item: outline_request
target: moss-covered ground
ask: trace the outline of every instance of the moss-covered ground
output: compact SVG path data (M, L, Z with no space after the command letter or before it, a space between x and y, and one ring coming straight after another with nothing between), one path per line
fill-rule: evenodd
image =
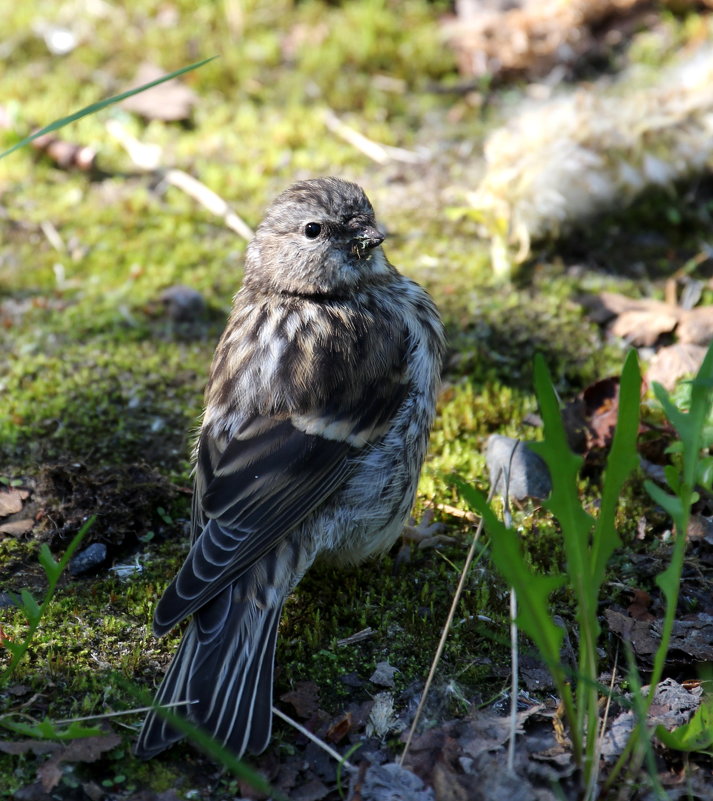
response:
M162 166L181 168L205 182L254 227L271 197L297 178L333 173L363 183L390 234L385 248L392 263L427 287L441 308L451 344L430 455L421 481L415 519L434 506L460 504L448 476L454 472L487 489L483 443L491 432L537 438L522 419L536 408L531 387L532 356L544 352L562 398L621 368L623 349L607 341L572 298L580 290L658 291L656 280L692 257L712 207L702 186L646 197L632 209L542 251L511 286L495 284L485 242L478 240L473 223L450 212L470 179L462 161L478 162L484 137L518 88L460 96L432 90L458 81L454 57L439 35L438 22L450 4L422 0L346 2L189 2L185 0L84 4L40 0L3 7L0 37L0 150L22 134L131 85L138 64L148 60L168 71L216 54L219 58L182 79L197 95L190 119L182 123L146 122L117 106L75 123L60 136L98 149L98 171L65 170L30 147L0 161L0 477L30 490L35 525L30 535L0 538L0 594L27 588L40 599L45 579L35 560L40 541L59 553L87 516L98 515L88 540L106 543L113 563L138 561L142 570L122 575L105 569L91 578L63 579L28 656L0 698L0 712L17 711L28 719L67 719L137 705L117 675L153 689L176 645L177 633L158 641L149 634L152 608L185 554L190 500L190 450L212 353L240 279L245 242L184 193L137 170L107 130L107 120L118 120L139 140L161 146ZM347 573L316 568L288 602L278 645L276 698L306 679L319 686L321 707L332 715L369 697L368 677L381 660L397 667L395 694L425 678L473 529L461 519L436 512L454 541L434 550L401 550ZM508 684L507 589L482 556L470 576L439 671L437 685L457 687L432 714L458 715L461 702L486 703ZM205 767L187 745L145 765L128 755L140 716L124 719L121 745L97 763L68 768L62 788L91 779L119 797L139 789L175 789L188 797L233 798L236 786ZM375 164L324 126L326 108L378 143L432 151L426 164ZM534 562L546 569L562 561L557 531L543 514L526 508L520 522ZM181 283L200 291L207 303L207 313L189 323L170 318L159 299L163 289ZM0 797L8 797L36 777L37 757L0 754ZM644 496L637 484L629 489L620 522L627 547L634 541ZM78 45L65 55L52 55L42 37L57 27L73 30ZM21 640L26 623L12 605L2 606L0 620L5 636ZM631 51L643 60L655 57L657 39L650 36ZM294 734L280 724L274 752L288 754ZM685 41L687 20L670 16L661 22ZM369 626L373 636L346 647L337 642ZM568 598L560 596L561 614L568 617Z

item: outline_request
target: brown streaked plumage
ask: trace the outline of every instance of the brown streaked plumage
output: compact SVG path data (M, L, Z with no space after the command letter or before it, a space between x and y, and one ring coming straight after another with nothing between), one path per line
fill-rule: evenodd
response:
M270 739L274 649L282 605L316 557L354 564L392 546L411 508L433 418L444 343L441 321L428 293L396 271L385 258L371 205L359 186L331 177L295 183L271 204L248 249L243 283L216 351L206 393L206 410L196 449L191 549L182 568L159 602L154 619L155 634L162 634L192 615L182 641L156 696L160 704L191 700L187 715L238 754L263 751ZM153 712L147 716L135 751L148 759L182 737Z

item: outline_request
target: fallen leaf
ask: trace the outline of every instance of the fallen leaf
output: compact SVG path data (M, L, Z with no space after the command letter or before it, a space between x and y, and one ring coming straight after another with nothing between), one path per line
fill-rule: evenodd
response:
M0 750L15 754L26 753L29 749L35 753L53 753L52 757L38 769L38 777L45 792L52 790L62 778L63 772L60 767L61 762L94 762L105 752L114 748L121 743L121 737L113 733L108 734L76 739L65 745L57 743L27 740L19 743L6 743L0 742Z
M659 349L650 362L646 375L647 380L650 384L654 382L659 383L671 392L680 379L697 373L705 356L707 349L701 345L690 343L677 343L672 345Z
M326 738L329 742L338 743L352 730L352 718L351 713L347 712L334 722L330 726L326 734Z
M328 795L331 790L320 780L315 778L310 780L292 792L291 798L295 801L320 801Z
M189 119L193 107L197 101L196 94L175 78L128 98L120 103L123 107L147 119L169 122ZM155 80L164 75L165 71L153 64L145 63L140 66L134 79L133 86L137 87Z
M619 377L610 377L594 383L583 390L583 396L588 437L587 438L587 451L608 448L613 438L619 409Z
M78 144L64 140L53 134L49 133L37 137L31 142L31 146L39 152L45 155L58 167L65 170L70 169L78 169L84 171L90 171L95 167L97 153L95 149L89 146Z
M290 704L294 709L298 717L305 719L312 717L319 709L319 691L317 686L314 682L308 681L296 682L295 689L284 694L279 698L284 702Z
M349 798L358 798L362 801L396 801L396 799L408 799L408 801L435 801L435 796L433 790L425 786L422 780L414 773L395 763L389 763L382 765L370 765L353 781Z
M626 311L619 315L611 326L611 332L636 346L653 346L662 334L671 333L677 325L679 318L679 313L667 305L656 301L649 301L656 306L650 309L641 309Z
M31 531L34 525L34 520L30 518L17 520L8 522L0 525L0 534L3 534L16 537L21 536Z
M701 612L674 621L670 642L669 651L680 651L695 661L700 662L713 662L713 615ZM657 620L652 625L653 632L658 635L663 621ZM669 654L669 661L674 661L674 655Z
M688 541L695 542L703 541L709 545L713 545L713 518L693 514L690 518L686 535Z
M29 491L15 488L10 488L5 490L0 490L0 517L6 517L10 515L15 514L21 511L23 507L23 502L29 495Z
M63 771L59 763L56 759L52 759L40 766L37 771L37 775L44 790L48 793L55 788L62 778Z
M475 777L464 775L439 762L435 765L430 779L437 801L470 801L473 797Z
M13 793L13 801L54 801L53 797L43 789L41 783L38 781L20 788Z
M658 684L648 714L649 722L655 725L663 725L667 730L672 730L688 722L695 710L700 706L702 693L699 687L694 693L690 692L682 685L671 678L667 678ZM648 695L649 688L644 688Z
M587 295L580 298L579 302L586 308L591 319L601 325L613 319L611 329L612 333L628 340L635 345L653 345L661 334L672 332L685 312L680 307L652 299L636 299L612 292L604 292L594 295Z
M677 338L680 343L707 346L713 339L713 306L702 306L682 312L681 317L676 333Z
M633 619L638 620L650 621L654 619L654 615L650 611L652 599L649 593L644 590L638 589L633 589L633 601L626 610Z
M618 416L620 381L618 375L602 379L588 386L573 400L566 404L562 412L562 417L569 445L577 454L589 454L593 451L607 450L611 444ZM645 390L642 385L642 395Z
M512 75L540 76L550 73L556 65L574 63L586 54L589 58L599 49L610 47L607 43L607 32L616 32L616 22L642 4L644 0L588 0L584 3L543 2L539 0L524 0L516 3L455 3L457 14L446 19L443 25L444 38L454 50L461 74L468 76L486 76L500 78Z
M652 623L649 621L637 620L617 610L610 608L605 610L605 614L610 630L632 645L636 655L643 658L649 664L660 643L660 638L653 635L652 630Z

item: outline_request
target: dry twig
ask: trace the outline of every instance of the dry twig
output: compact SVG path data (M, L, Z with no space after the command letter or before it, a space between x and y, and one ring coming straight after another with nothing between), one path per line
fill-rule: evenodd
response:
M342 764L345 768L351 772L356 772L357 769L346 759L330 746L300 724L273 705L272 710L273 714L281 719L293 727L323 750L336 761Z
M398 161L406 163L420 163L426 160L430 154L426 152L416 152L397 147L380 144L366 137L340 120L332 110L328 109L324 113L325 123L328 129L339 136L351 145L374 161L380 164L385 164L391 161Z
M225 225L247 241L253 238L253 230L228 205L222 198L197 179L182 170L174 169L161 169L160 164L162 153L160 146L144 144L132 137L118 121L112 120L107 123L107 131L117 139L127 152L133 163L142 170L155 173L168 183L186 193L213 214L223 219Z
M403 765L425 705L426 699L435 675L455 613L458 604L464 587L467 574L475 554L478 541L483 528L483 522L481 518L475 533L461 573L460 577L446 621L443 628L437 649L432 662L431 666L403 751L399 760L399 766ZM493 490L492 489L488 500L492 498Z

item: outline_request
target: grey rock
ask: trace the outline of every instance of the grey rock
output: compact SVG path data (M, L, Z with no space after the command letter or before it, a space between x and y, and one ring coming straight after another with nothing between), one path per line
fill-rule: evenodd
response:
M507 486L509 499L521 500L528 498L545 499L551 493L551 482L548 469L544 461L520 440L500 435L491 435L488 439L486 453L486 462L491 482L497 493L504 497Z
M96 542L90 545L78 553L70 560L69 567L70 574L74 576L80 576L98 568L104 563L107 557L107 548L105 544Z

